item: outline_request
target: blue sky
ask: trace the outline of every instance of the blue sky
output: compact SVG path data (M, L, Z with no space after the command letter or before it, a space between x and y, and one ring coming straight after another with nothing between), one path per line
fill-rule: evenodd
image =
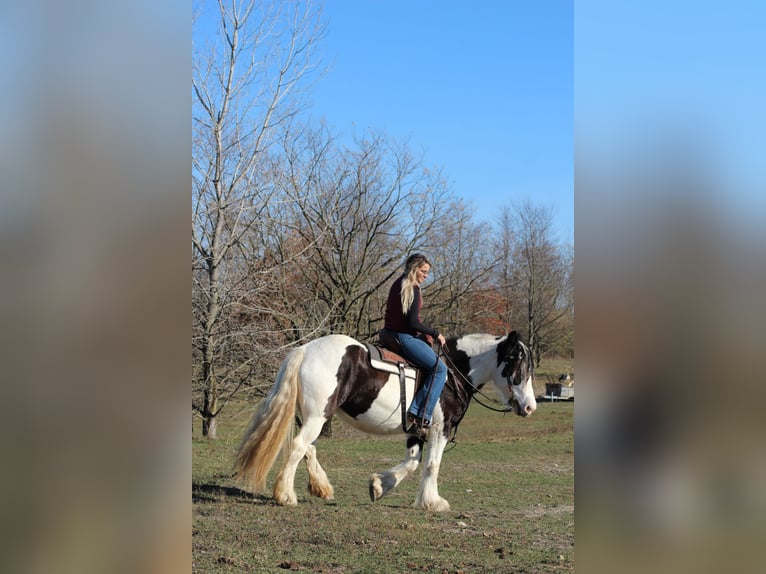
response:
M573 14L571 2L548 0L530 2L481 0L472 2L417 0L327 0L323 11L329 30L320 47L323 62L330 69L312 90L310 113L347 137L369 128L381 129L394 138L406 138L414 151L423 152L426 165L441 167L455 194L473 203L477 219L493 221L502 206L527 199L554 210L554 231L562 242L574 241L573 178Z

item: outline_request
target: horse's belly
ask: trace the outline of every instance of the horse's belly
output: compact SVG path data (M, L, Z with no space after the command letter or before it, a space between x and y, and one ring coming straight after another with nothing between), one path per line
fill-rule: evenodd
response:
M378 395L365 412L360 413L354 418L340 408L338 413L340 417L353 426L365 432L376 434L393 434L403 432L402 423L401 395L398 376L392 376L387 384L382 387ZM405 405L408 406L413 397L413 385L407 382Z

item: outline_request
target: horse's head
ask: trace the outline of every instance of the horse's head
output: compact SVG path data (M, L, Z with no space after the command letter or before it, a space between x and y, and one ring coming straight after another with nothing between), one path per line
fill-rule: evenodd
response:
M531 353L527 346L520 339L515 330L497 345L497 368L495 376L495 384L500 391L507 404L512 405L515 412L521 416L527 416L536 410L537 406L533 388L533 365Z

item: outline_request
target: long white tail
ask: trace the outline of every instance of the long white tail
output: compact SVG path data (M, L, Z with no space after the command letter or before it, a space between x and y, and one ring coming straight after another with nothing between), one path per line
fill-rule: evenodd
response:
M240 445L235 465L236 479L243 479L249 482L252 492L258 492L264 489L267 476L273 465L278 454L290 439L298 395L299 369L304 357L304 349L300 347L293 350L283 362L273 387L268 395L260 404Z

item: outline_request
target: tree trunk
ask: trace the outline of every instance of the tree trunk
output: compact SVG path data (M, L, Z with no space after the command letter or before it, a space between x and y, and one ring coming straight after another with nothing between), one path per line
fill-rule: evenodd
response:
M214 414L206 413L203 419L203 426L202 428L203 436L205 436L209 439L213 439L213 440L217 438L217 418Z
M217 424L216 417L218 410L219 391L215 374L213 370L213 363L215 353L213 331L220 312L218 281L218 267L211 265L209 273L210 280L209 287L209 297L205 327L204 340L202 349L203 359L204 401L202 416L203 416L203 435L211 439L215 439L217 435Z
M207 379L207 385L204 392L204 403L202 413L203 421L202 434L209 439L217 439L217 424L218 402L218 388L214 376L210 375Z

